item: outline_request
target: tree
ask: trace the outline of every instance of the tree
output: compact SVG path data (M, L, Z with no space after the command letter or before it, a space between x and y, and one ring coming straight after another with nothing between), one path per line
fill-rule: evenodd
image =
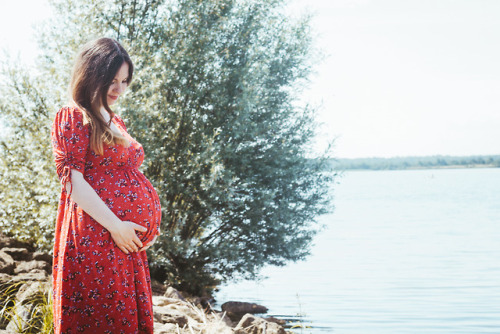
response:
M319 228L315 222L317 216L328 211L330 206L329 186L334 174L330 172L326 156L313 157L310 153L315 127L315 109L297 103L298 94L306 82L314 57L308 19L291 20L284 12L284 1L207 0L203 1L187 0L156 1L152 0L92 1L71 0L53 2L62 19L51 21L51 29L45 31L40 38L44 54L40 68L59 85L67 83L71 60L78 46L90 38L105 35L119 39L130 52L137 68L129 92L121 103L119 112L124 116L130 132L145 147L146 159L143 171L152 182L161 197L163 234L150 252L150 263L153 275L185 291L201 294L205 288L234 277L254 278L264 264L281 265L304 258L308 254L310 241Z
M44 81L29 74L19 63L9 62L9 67L4 63L2 82L0 89L0 115L5 128L0 139L0 221L1 231L23 241L29 241L47 250L52 243L53 225L55 220L58 197L58 184L55 180L56 175L54 170L51 152L50 135L50 113L52 109L51 96L43 89Z

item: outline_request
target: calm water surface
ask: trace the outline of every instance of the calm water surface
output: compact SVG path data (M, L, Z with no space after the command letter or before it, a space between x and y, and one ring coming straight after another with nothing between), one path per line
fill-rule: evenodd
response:
M269 308L269 315L300 322L309 328L293 330L300 333L500 333L500 169L458 169L454 170L382 171L346 172L334 189L335 212L320 219L328 227L316 237L311 256L306 261L279 268L266 268L263 274L269 277L259 282L244 282L223 286L216 296L219 305L229 300L235 300L261 303Z

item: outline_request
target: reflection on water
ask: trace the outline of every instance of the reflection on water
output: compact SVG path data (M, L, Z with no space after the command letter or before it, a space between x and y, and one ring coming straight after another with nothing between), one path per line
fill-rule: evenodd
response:
M306 261L281 268L266 268L263 274L269 277L259 282L243 282L222 287L216 298L220 304L230 300L257 302L268 307L270 314L311 328L293 330L301 333L500 333L500 169L462 169L456 170L380 171L348 172L334 189L336 213L320 218L328 227L316 237L311 256Z

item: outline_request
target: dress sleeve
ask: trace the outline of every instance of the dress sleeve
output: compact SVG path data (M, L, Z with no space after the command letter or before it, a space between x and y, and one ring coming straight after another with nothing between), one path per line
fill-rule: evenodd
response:
M127 131L128 133L127 128L124 122L121 117L115 114L114 118L115 116L115 118L123 129L124 129L126 133Z
M66 183L70 181L70 195L72 190L71 177L71 169L75 169L83 174L85 165L85 158L89 148L90 138L89 125L83 125L83 116L82 112L75 108L69 107L64 107L56 113L51 133L51 138L55 163L58 176L62 185L63 191L66 191Z

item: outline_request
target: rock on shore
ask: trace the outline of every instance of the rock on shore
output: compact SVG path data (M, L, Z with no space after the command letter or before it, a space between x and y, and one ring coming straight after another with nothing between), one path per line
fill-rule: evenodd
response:
M282 334L286 333L279 320L271 318L263 319L250 313L264 313L268 310L260 305L237 302L230 302L223 305L223 312L214 310L209 307L204 308L201 304L206 305L201 298L185 298L182 293L170 287L165 289L159 286L153 286L154 292L165 291L162 295L153 295L153 308L155 323L154 334L195 334ZM52 256L48 254L37 252L29 245L4 236L0 233L0 286L10 285L15 287L11 293L17 304L15 311L18 316L15 320L7 322L5 317L0 318L0 333L18 333L20 328L26 328L31 312L31 304L26 302L51 289L51 278Z
M42 296L44 291L50 290L52 256L39 252L34 252L30 245L8 238L0 233L0 291L2 295L2 304L8 299L15 301L14 311L17 316L10 321L4 315L0 320L0 333L17 333L26 328L34 307L33 301Z
M198 333L229 334L285 334L284 328L279 324L279 320L271 318L264 319L251 314L247 313L239 317L235 323L225 312L221 312L214 310L204 310L200 304L195 305L184 298L181 293L170 287L166 291L165 296L153 296L153 307L155 319L155 333L162 334L175 334L179 333L184 334ZM260 313L268 310L263 306L254 304L237 302L232 302L222 306L226 311L230 310L232 314L239 313L241 314L243 310L255 313Z

